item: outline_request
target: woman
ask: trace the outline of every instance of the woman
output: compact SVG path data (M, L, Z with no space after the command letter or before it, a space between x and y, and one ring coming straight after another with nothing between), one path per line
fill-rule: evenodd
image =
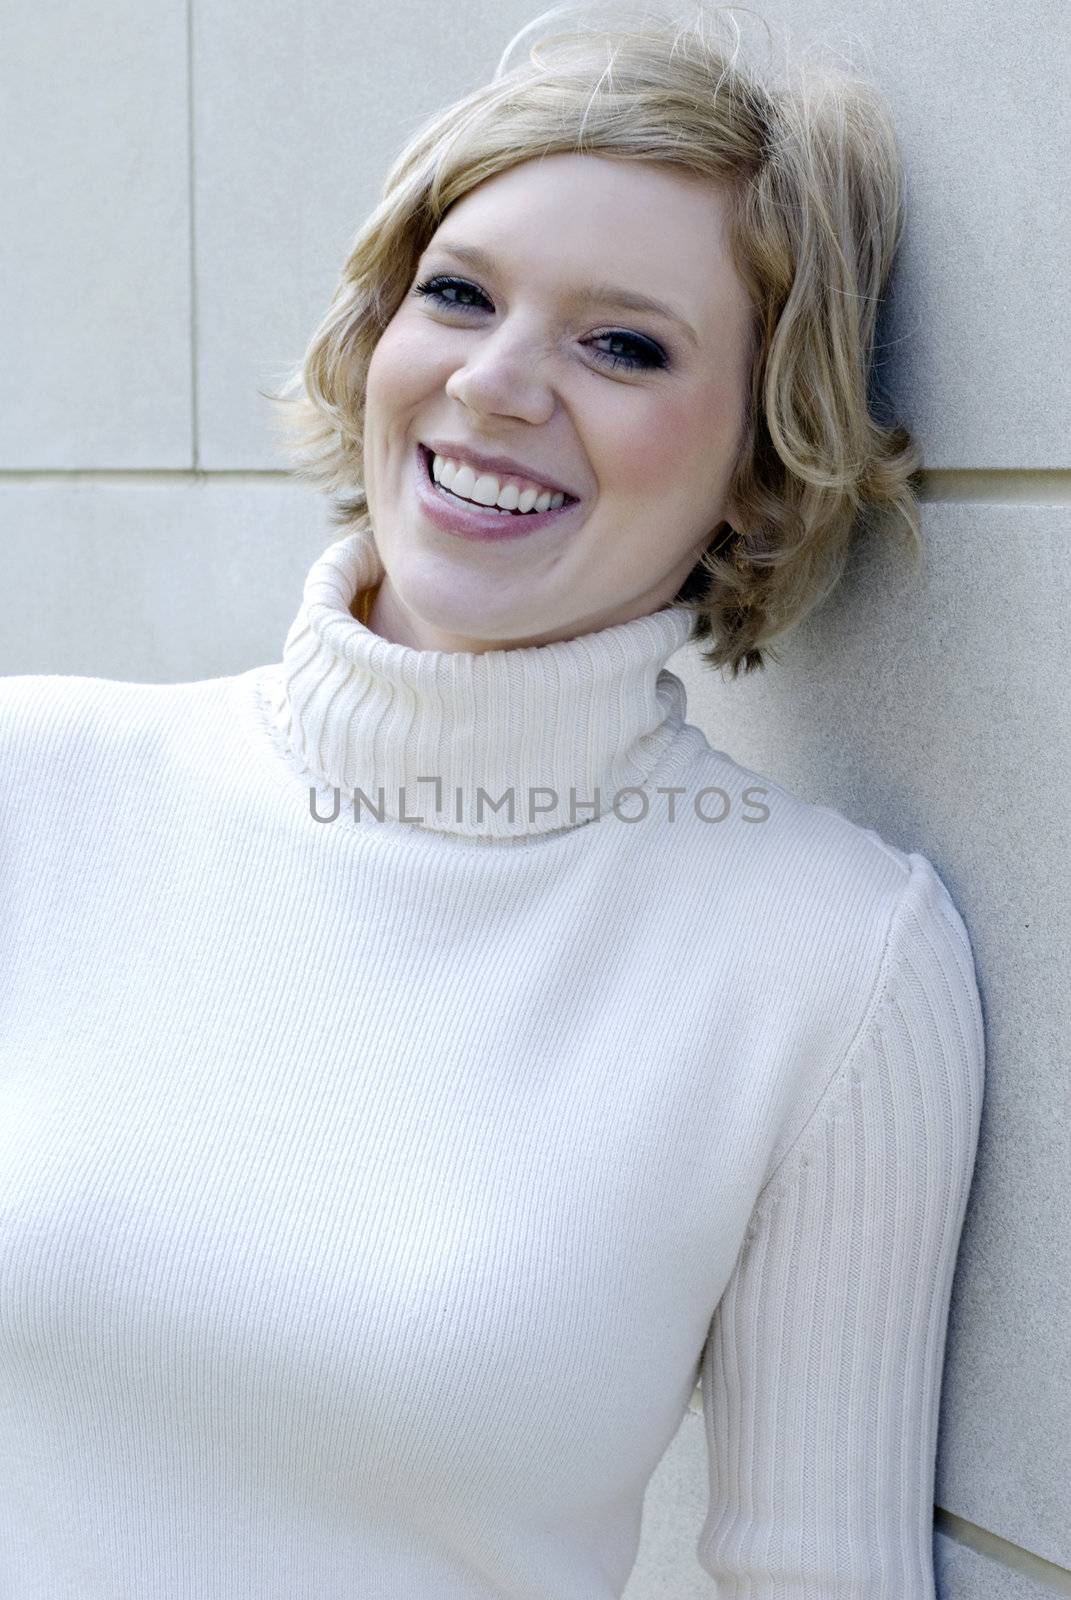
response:
M742 767L687 721L683 687L664 663L692 637L715 640L706 660L749 672L834 582L861 518L891 510L915 533L912 441L867 409L875 324L900 222L894 139L871 92L844 80L762 83L699 18L553 35L422 131L394 168L309 351L291 418L300 470L331 492L344 533L312 567L279 664L179 686L33 676L0 683L7 796L0 1030L0 1305L4 1391L0 1590L24 1596L609 1600L622 1594L637 1552L645 1488L701 1379L711 1494L695 1555L722 1595L932 1598L932 1481L952 1275L975 1155L983 1087L983 1022L968 933L932 863Z

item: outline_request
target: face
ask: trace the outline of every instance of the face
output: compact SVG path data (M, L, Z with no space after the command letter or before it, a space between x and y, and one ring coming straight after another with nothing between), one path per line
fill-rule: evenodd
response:
M585 155L557 154L521 164L482 183L450 207L421 258L413 284L373 352L366 387L365 482L374 534L385 572L368 622L374 633L414 648L479 652L565 640L654 612L672 600L721 523L734 517L724 498L745 419L750 311L746 292L728 258L720 193L706 181L657 165ZM528 470L496 476L559 485L577 498L544 518L500 517L515 537L471 538L440 524L432 510L444 493L425 480L424 440L509 458ZM665 310L624 306L621 294L654 298ZM486 527L494 512L469 510ZM479 264L453 251L481 251Z

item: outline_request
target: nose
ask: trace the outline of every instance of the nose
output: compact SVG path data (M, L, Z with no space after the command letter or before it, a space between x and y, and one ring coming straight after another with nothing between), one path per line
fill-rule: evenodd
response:
M452 374L445 386L447 394L475 413L516 417L534 424L543 423L553 414L555 400L553 392L543 376L543 364L533 354L531 344L523 345L521 341L490 337L472 354L469 359Z

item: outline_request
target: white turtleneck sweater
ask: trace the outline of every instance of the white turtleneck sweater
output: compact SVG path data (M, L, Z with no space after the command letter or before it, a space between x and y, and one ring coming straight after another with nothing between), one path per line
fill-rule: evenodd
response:
M721 1600L931 1600L935 1443L951 1285L975 1155L983 1088L983 1023L968 933L932 864L737 764L685 721L685 691L664 662L689 636L680 606L562 643L478 655L417 650L380 639L350 614L350 601L383 575L370 535L338 540L313 566L280 663L213 680L163 685L44 675L0 679L0 1592L5 1600L608 1600L622 1593L637 1551L645 1489L701 1378L710 1505L694 1549ZM515 804L476 814L478 786Z

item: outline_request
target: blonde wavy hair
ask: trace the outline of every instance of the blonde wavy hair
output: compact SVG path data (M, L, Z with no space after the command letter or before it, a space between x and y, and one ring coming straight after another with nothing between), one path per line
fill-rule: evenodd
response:
M451 205L479 183L525 160L560 151L665 164L709 179L726 197L730 255L752 301L751 370L745 428L727 491L741 527L721 523L675 599L694 613L692 640L713 639L702 659L744 674L765 665L764 652L826 598L842 576L856 529L891 512L918 556L921 546L915 482L920 457L907 428L884 416L875 375L876 326L903 226L903 177L894 133L878 91L864 76L799 55L777 76L743 62L736 6L694 4L687 22L645 6L631 19L619 4L606 22L590 2L555 6L512 37L491 79L438 114L417 132L387 174L380 202L355 237L328 311L316 329L301 365L280 393L264 395L282 406L284 449L297 475L332 496L331 521L349 529L371 523L362 479L365 378L375 344L410 288L419 258ZM536 36L525 60L510 61L521 42L551 18L567 24Z

